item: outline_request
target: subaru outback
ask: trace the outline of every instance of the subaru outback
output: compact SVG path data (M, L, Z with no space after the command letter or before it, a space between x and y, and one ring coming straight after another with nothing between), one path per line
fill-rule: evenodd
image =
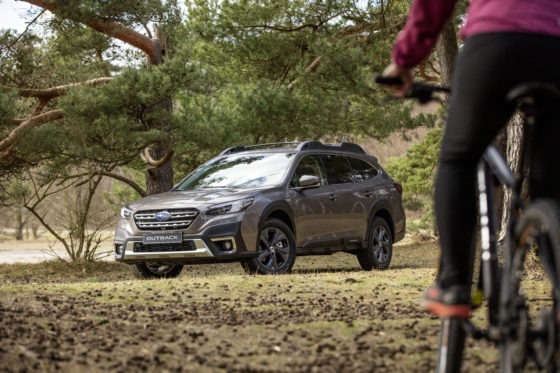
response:
M227 149L198 168L176 185L171 191L142 198L122 208L115 234L114 245L116 260L129 264L135 275L140 278L171 277L177 276L185 264L196 264L238 261L248 274L286 273L290 271L297 255L320 255L343 251L355 255L363 270L386 269L391 261L393 243L403 239L405 232L405 216L401 199L402 187L385 172L375 157L367 155L361 147L352 143L326 144L316 141L297 143L281 143L234 147Z

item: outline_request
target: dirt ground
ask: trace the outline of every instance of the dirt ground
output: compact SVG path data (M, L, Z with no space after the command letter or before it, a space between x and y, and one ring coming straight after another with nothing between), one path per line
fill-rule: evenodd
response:
M59 262L38 264L0 265L0 371L13 372L36 371L89 372L101 371L122 372L136 371L187 372L428 372L434 369L439 321L421 310L417 302L423 291L433 280L438 249L433 242L406 243L395 246L390 270L366 272L361 270L355 257L345 254L322 257L298 257L292 274L275 276L247 276L238 263L186 267L178 279L136 281L124 265L113 263L67 265ZM465 371L492 372L497 370L497 354L495 348L483 342L468 341ZM474 322L482 322L484 315L481 311L474 316Z

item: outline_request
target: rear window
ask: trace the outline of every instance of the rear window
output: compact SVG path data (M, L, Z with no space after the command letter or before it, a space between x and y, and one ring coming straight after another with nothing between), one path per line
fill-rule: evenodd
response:
M322 155L324 162L327 171L329 184L338 184L349 183L353 182L352 169L349 164L345 157L340 155Z
M348 158L352 167L352 177L354 182L360 182L368 180L373 178L378 175L379 171L366 161L357 158L349 157Z

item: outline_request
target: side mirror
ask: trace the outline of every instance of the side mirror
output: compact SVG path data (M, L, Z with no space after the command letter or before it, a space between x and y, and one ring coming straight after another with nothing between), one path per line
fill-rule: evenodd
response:
M319 177L310 175L302 175L299 179L299 186L297 189L298 191L302 191L306 189L317 188L321 186Z

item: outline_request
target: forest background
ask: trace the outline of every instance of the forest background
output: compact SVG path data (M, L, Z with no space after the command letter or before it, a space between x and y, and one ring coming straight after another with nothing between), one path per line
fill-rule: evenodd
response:
M94 259L97 247L113 227L120 207L142 196L165 191L199 165L229 146L284 141L317 140L333 142L348 141L360 143L369 153L378 156L389 173L404 186L405 205L409 213L409 231L432 232L431 200L444 107L419 108L401 100L392 100L389 93L371 82L389 62L392 44L405 22L410 2L405 0L356 0L321 1L289 0L179 1L24 0L17 3L27 5L25 30L1 29L0 42L0 235L23 239L25 231L37 236L46 231L63 245L71 259ZM433 52L416 70L416 79L448 85L459 44L457 34L467 2L461 2ZM386 153L398 143L409 148L401 157L388 159Z

